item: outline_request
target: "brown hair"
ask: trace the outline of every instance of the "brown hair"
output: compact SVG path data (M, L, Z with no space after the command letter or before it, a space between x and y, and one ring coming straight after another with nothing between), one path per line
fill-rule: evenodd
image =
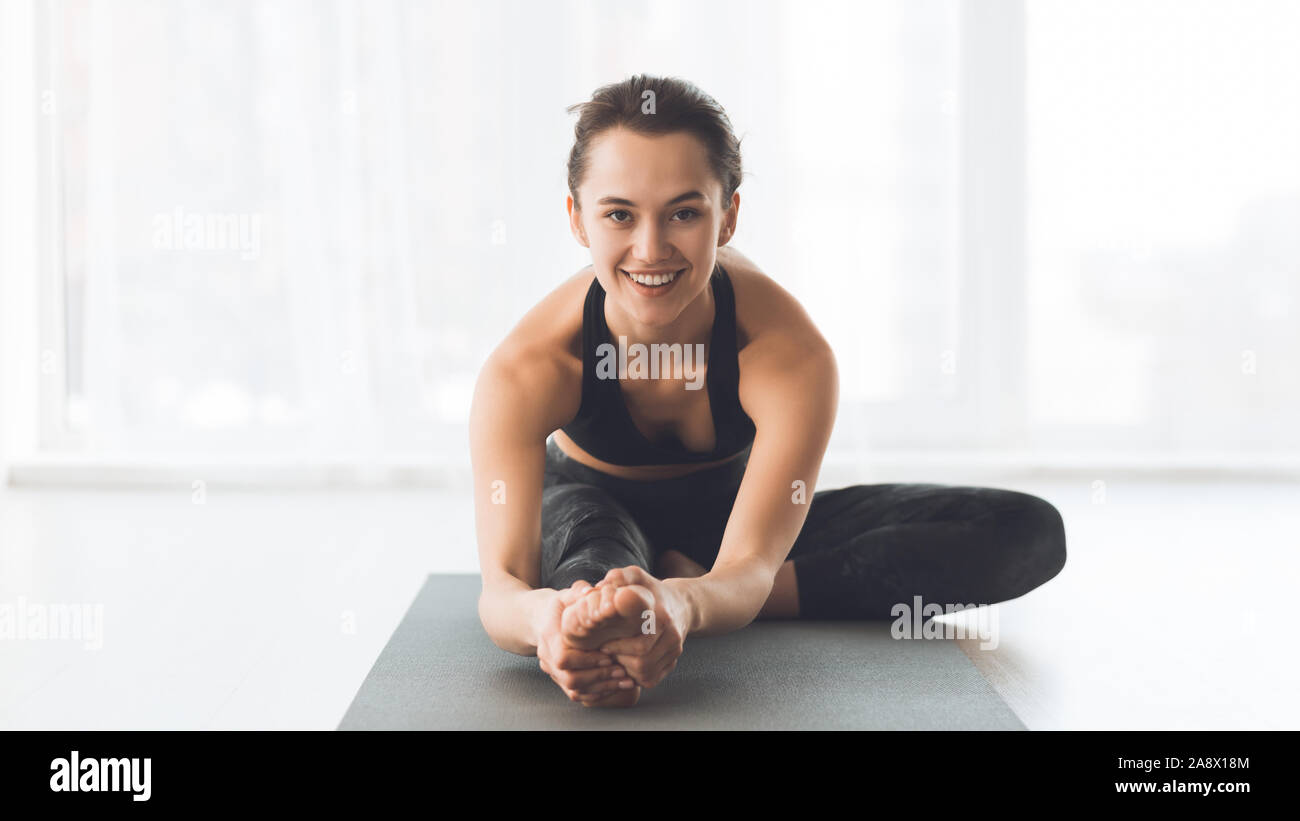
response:
M621 127L644 135L659 135L682 132L691 133L704 143L713 172L721 183L724 211L730 208L732 195L741 183L743 175L740 145L725 110L710 96L688 81L677 78L648 75L635 75L623 81L606 85L594 91L590 101L568 106L567 113L581 112L574 129L575 140L568 159L568 186L576 206L580 208L577 191L588 168L590 146L595 137L607 130Z

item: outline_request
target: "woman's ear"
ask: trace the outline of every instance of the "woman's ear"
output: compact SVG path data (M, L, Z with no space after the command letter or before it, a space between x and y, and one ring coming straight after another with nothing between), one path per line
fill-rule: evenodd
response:
M580 208L576 206L572 195L566 196L566 207L569 217L571 232L577 241L584 247L590 247L581 218L582 213Z
M731 239L735 232L737 223L740 200L739 192L734 192L730 207L723 213L723 219L718 238L718 247L724 246Z

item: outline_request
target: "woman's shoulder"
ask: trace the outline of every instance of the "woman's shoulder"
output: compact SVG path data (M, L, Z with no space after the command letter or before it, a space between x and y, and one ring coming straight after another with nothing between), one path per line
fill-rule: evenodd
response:
M745 411L760 427L774 420L778 426L787 424L792 412L803 413L812 407L819 418L825 418L820 408L834 407L838 400L838 372L835 356L829 344L798 300L738 251L722 257L720 250L720 260L731 278L735 295L738 335L739 398Z
M794 345L805 347L829 346L809 314L795 297L738 250L725 246L718 251L718 260L729 276L735 298L736 323L738 331L738 350L743 354L746 349L765 349L778 340L782 346Z

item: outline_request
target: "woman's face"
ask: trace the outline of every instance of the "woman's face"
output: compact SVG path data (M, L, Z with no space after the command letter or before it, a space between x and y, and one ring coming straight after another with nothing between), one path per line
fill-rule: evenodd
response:
M614 128L594 139L588 169L578 192L582 208L576 208L571 196L567 201L573 235L590 250L596 274L609 299L643 326L663 326L672 322L707 287L716 259L716 251L734 235L740 194L734 193L730 210L722 210L721 183L712 172L704 144L688 132L649 136ZM629 274L656 275L671 281L657 286L638 283Z

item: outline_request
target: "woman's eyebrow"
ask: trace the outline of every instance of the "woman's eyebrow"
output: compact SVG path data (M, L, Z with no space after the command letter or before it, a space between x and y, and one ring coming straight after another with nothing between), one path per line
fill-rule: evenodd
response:
M666 203L669 206L685 201L696 199L707 200L707 197L700 192L692 190L679 195ZM632 201L623 198L608 196L600 199L597 202L602 205L609 204L636 207Z

